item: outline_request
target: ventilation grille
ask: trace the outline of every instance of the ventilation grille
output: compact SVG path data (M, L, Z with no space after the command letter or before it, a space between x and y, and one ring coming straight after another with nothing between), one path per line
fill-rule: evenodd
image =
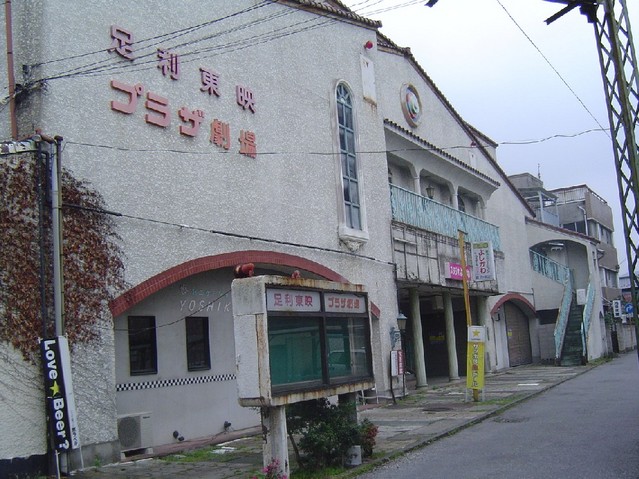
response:
M121 451L126 451L140 449L145 449L151 447L152 443L152 422L150 413L139 413L118 417L118 436L120 443Z

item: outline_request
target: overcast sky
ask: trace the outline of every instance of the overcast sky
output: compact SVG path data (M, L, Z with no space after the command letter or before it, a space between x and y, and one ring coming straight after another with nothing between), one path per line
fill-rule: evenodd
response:
M593 26L575 9L549 26L543 21L560 10L563 5L543 0L440 0L433 8L425 7L426 0L415 2L404 0L347 0L346 4L363 16L383 21L382 32L401 47L410 47L416 59L463 118L499 144L498 161L507 174L528 173L540 175L547 189L586 184L609 203L615 216L615 238L622 273L627 271L627 265L618 189L611 141L607 131L584 132L609 126ZM631 26L635 27L635 38L639 38L639 7L636 0L628 0ZM579 135L574 137L543 140L556 135ZM513 145L507 143L537 141L530 144Z

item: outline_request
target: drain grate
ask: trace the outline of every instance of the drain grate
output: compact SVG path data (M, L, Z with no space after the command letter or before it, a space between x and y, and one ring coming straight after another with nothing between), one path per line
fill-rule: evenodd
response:
M423 408L422 411L427 412L442 412L451 411L452 409L451 407L445 406L428 406L430 407Z
M503 423L521 423L525 422L529 420L528 418L516 417L501 417L501 416L494 419L494 422Z

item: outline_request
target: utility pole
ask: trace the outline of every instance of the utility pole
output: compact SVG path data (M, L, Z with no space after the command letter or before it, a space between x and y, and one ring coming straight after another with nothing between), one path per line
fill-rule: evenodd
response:
M567 5L563 9L545 21L549 24L578 6L581 11L594 26L601 70L606 98L623 221L633 306L633 316L636 332L639 337L639 326L637 306L639 251L639 212L637 208L639 201L639 154L637 140L637 123L639 119L639 75L627 8L625 0L545 0Z

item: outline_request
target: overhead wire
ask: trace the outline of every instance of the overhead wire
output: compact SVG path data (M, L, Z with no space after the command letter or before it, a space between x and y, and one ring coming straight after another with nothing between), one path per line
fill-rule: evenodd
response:
M135 42L136 48L135 64L125 63L119 63L113 64L113 57L109 56L108 58L88 64L78 66L43 78L45 80L51 80L88 75L94 75L98 73L107 73L111 74L120 71L138 71L153 68L157 65L157 49L150 50L148 53L144 53L145 50L163 45L159 42L140 47L139 49L139 45L151 40L159 38L176 38L185 34L183 31L176 31L148 39ZM257 21L251 20L238 27L238 26L180 44L178 46L191 45L246 28L249 26L276 18L283 15L280 11ZM225 20L240 13L245 13L253 8L244 10L235 14L222 17L206 23L207 26L220 21ZM167 45L167 49L177 48L175 45ZM191 33L196 28L190 28L187 33ZM139 68L147 64L152 64L152 66ZM105 49L98 52L103 54Z
M100 208L85 207L77 204L63 203L63 208L73 209L125 218L156 224L174 227L195 231L233 238L279 245L306 249L349 256L367 260L378 263L388 265L392 265L393 263L370 256L359 254L354 252L324 247L307 245L288 241L265 238L249 235L229 232L202 227L188 225L134 215L112 211Z
M424 3L424 0L409 0L402 3L381 8L374 10L363 12L375 4L356 10L358 14L367 15L378 15L378 14L396 10ZM380 3L379 1L375 3Z
M223 44L180 53L180 58L187 58L186 62L232 52L268 42L331 24L337 21L333 16L327 14L319 13L313 17L297 22L288 24L275 28L270 31L237 40L233 40ZM40 81L47 81L80 76L92 76L104 74L112 74L119 71L137 71L155 68L157 64L156 51L139 54L136 58L137 63L134 67L129 63L124 64L120 63L113 65L111 58L79 66L38 79ZM241 25L237 26L179 44L175 45L166 45L167 49L189 46L208 40L243 30L254 26L258 23L266 22L299 12L298 10L292 9L291 10L276 12L261 19L252 19ZM216 23L221 20L218 19L207 24ZM205 57L201 54L213 52ZM198 57L188 60L188 57Z
M607 129L604 128L596 117L585 104L583 100L579 96L548 58L541 50L532 39L504 6L500 0L495 0L514 24L535 49L552 70L558 77L594 121L598 125L600 130L606 131L608 136L610 136Z
M175 320L152 327L140 328L136 330L132 333L129 329L113 328L107 328L105 327L101 329L109 329L114 331L127 332L131 335L136 334L141 334L147 331L153 330L157 330L161 328L172 326L180 323L191 317L197 317L195 316L206 310L215 303L230 293L231 289L225 290L225 292L201 306L200 308L184 316L182 316ZM100 325L96 327L101 328Z
M216 18L199 24L141 39L135 41L136 45L143 45L149 42L155 42L149 46L159 45L158 40L171 39L178 38L184 35L219 22L244 14L271 4L269 0L264 0L257 4L230 14L225 16ZM61 62L98 54L104 53L105 49L101 49L90 52L82 53L35 63L29 66L34 67Z
M394 263L369 256L358 254L354 252L316 246L305 245L300 243L263 238L253 236L227 232L200 227L192 226L123 213L108 210L100 208L86 207L79 205L67 203L63 203L62 207L65 208L130 219L157 224L223 236L253 241L294 247L349 256L367 260L388 266L394 266ZM175 325L207 309L216 302L228 294L231 290L230 289L225 292L214 299L205 303L198 309L173 321L152 327L146 328L140 328L139 333L149 330ZM114 331L128 331L127 329L123 329L113 328ZM96 327L101 328L98 324Z
M209 156L213 154L224 156L233 155L236 153L225 150L224 151L217 149L210 151L183 150L172 148L135 148L69 140L65 140L65 145L71 145L107 149L125 152L168 153ZM497 146L504 145L528 145L544 143L556 139L568 139L578 137L587 134L604 131L608 132L607 128L593 128L574 133L558 133L542 138L534 139L516 140L496 142ZM380 150L358 150L356 154L383 154L408 151L441 151L465 149L471 149L475 147L467 145L453 145L451 146L442 146L386 149ZM323 152L319 151L289 151L280 150L276 151L258 151L258 156L287 155L335 156L337 153L330 151ZM485 143L480 145L487 148L493 145L489 143Z

